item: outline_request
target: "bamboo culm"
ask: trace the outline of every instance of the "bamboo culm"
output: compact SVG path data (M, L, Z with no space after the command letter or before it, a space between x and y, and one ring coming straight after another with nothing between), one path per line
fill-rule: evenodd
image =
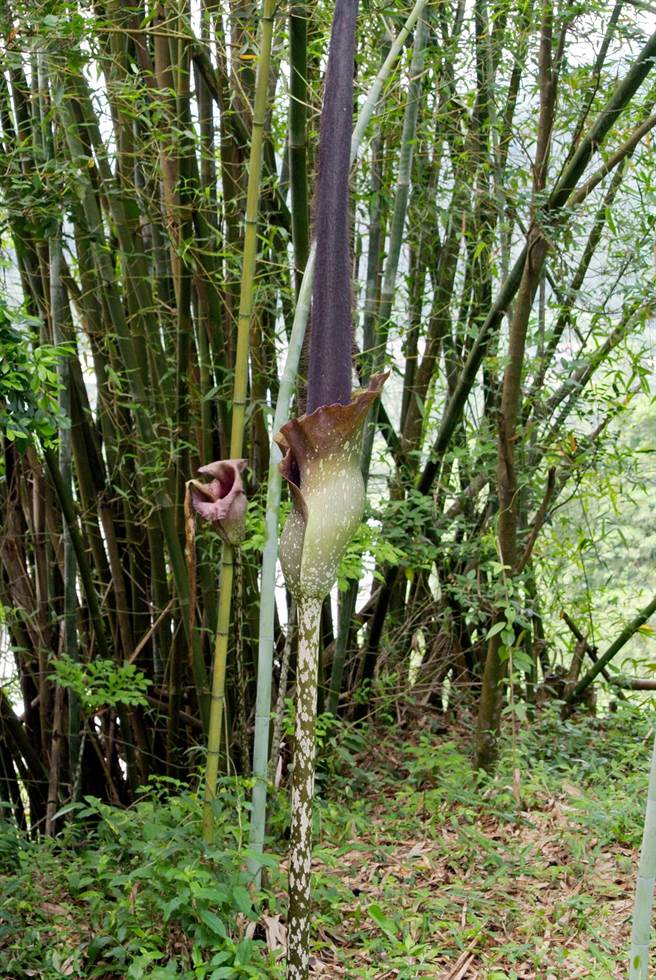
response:
M241 458L243 447L248 377L248 345L253 306L256 266L257 230L264 130L271 58L274 0L263 0L261 20L262 30L257 71L248 179L243 258L241 280L231 427L230 452L233 459ZM203 829L204 840L208 845L213 842L213 802L215 798L225 699L225 685L233 578L234 556L232 545L225 542L222 551L220 582L220 595L211 692Z
M656 876L656 735L653 744L645 818L633 912L629 972L629 980L647 980L649 973L649 948L654 888Z
M387 258L385 263L378 315L376 319L372 359L372 374L382 370L385 359L389 323L396 286L397 275L407 211L419 106L426 43L428 35L428 25L424 19L420 19L416 27L409 77L408 95L404 114L397 183L391 222ZM365 482L368 478L379 406L378 400L372 407L372 417L365 434L362 452L362 466Z
M61 648L70 659L78 660L77 628L76 623L78 602L76 589L77 577L77 566L71 528L65 524L63 536L64 566L64 612ZM49 242L51 306L53 338L57 345L66 341L63 326L67 311L66 299L62 281L63 252L60 224ZM60 753L62 697L59 689L56 694L56 718L53 724L53 768L52 781L49 787L47 830L53 831L52 819L56 805L58 790L58 772ZM69 768L74 772L80 741L80 710L77 697L73 691L68 691L68 726ZM59 464L62 482L68 494L72 494L72 431L68 426L60 429ZM63 357L60 366L60 381L59 404L63 417L71 418L70 359Z

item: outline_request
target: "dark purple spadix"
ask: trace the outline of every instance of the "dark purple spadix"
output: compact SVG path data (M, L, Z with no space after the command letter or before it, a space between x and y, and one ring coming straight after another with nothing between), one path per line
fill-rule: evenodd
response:
M352 310L351 261L349 245L349 179L353 108L353 83L358 0L336 0L327 66L323 109L321 114L317 186L315 200L316 267L314 276L307 401L307 414L322 406L337 403L347 405L351 400L352 377Z

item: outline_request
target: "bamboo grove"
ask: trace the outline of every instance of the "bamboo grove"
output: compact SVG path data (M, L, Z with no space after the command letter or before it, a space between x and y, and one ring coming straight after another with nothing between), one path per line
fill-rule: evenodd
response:
M296 640L280 576L269 641L261 639L267 487L280 455L271 440L287 417L305 412L307 357L302 355L291 408L272 425L279 397L291 380L282 373L312 251L319 124L332 6L297 2L258 11L251 3L106 3L1 4L0 185L5 273L1 315L0 597L7 686L0 691L0 798L19 825L53 834L61 806L84 793L125 806L152 774L193 782L202 773L206 750L215 637L223 636L225 684L217 771L251 774L257 718L267 779L284 756L277 717L270 754L268 718L295 688ZM363 388L380 371L391 371L381 399L371 407L360 463L370 498L365 520L342 566L339 590L322 602L318 710L359 722L375 713L384 677L407 690L412 655L424 653L413 680L416 703L471 717L477 764L493 766L497 731L511 698L531 705L555 667L541 618L552 602L540 565L541 535L587 472L603 467L618 420L646 385L640 338L652 312L656 39L639 7L476 0L472 3L418 3L411 29L401 34L412 5L362 6L357 21L354 120L364 118L352 161L350 226L355 379ZM243 539L231 554L212 525L195 518L188 497L202 465L244 457L248 506ZM601 659L580 631L559 692L575 704L654 607L627 613L627 626ZM235 582L228 628L218 628L228 564ZM265 23L272 30L270 66L259 68ZM373 576L365 589L359 551L366 551ZM252 170L256 137L261 144L261 170Z

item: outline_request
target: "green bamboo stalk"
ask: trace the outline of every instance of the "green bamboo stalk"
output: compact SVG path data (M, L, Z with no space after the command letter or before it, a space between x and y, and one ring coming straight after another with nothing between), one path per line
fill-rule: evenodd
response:
M336 717L338 713L339 697L341 692L346 653L351 623L356 605L359 587L359 582L356 580L349 583L347 591L339 596L337 636L335 642L327 706L327 710Z
M242 456L247 398L249 337L255 291L254 284L256 269L257 231L262 160L273 30L274 0L263 0L261 19L261 37L257 69L249 166L243 256L241 279L234 382L230 447L231 458L236 459ZM233 545L223 542L220 578L220 595L212 679L203 819L203 838L209 846L213 841L213 802L215 798L225 699L225 686L234 562Z
M410 33L421 16L427 4L427 0L416 0L415 4L403 26L390 46L387 56L368 92L367 96L359 115L354 129L351 146L351 165L354 162L384 85Z
M43 454L70 537L72 549L78 564L83 590L89 611L89 616L95 635L98 653L102 657L108 657L109 653L101 612L86 552L78 525L75 510L75 505L70 488L62 475L55 452L50 449L45 449Z
M38 685L40 733L43 753L51 758L48 808L54 796L55 806L59 791L58 752L61 744L53 732L49 746L47 740L50 724L52 685L49 679L48 644L41 642L38 649L39 675ZM64 325L70 318L65 292L61 281L63 257L61 239L61 222L56 220L53 234L48 240L49 309L52 341L57 345L63 344L65 337ZM32 66L33 75L32 84L34 119L32 128L36 154L51 161L54 157L54 148L49 117L49 88L46 55L42 52L33 57ZM71 643L71 616L75 616L77 601L75 594L75 561L68 531L64 524L62 538L64 557L64 616L62 641L65 651L75 657L75 619L72 623L73 639ZM45 639L47 628L49 597L46 551L38 541L37 521L43 531L43 501L35 480L35 501L39 501L39 518L35 512L34 545L35 575L39 605L40 628ZM72 485L72 450L71 427L70 423L59 428L59 462L65 481ZM60 361L58 371L60 383L59 408L64 418L71 420L70 357L63 357ZM73 709L68 715L74 735L80 728ZM55 696L55 709L61 706L61 690L57 688ZM47 814L56 812L51 809L46 811L46 835L52 828Z
M218 618L213 661L207 754L204 803L202 827L205 844L212 845L214 837L214 822L213 805L216 795L223 720L225 705L225 685L234 563L234 555L232 545L224 543L222 552Z
M275 779L282 739L282 731L287 682L292 649L296 632L297 608L296 600L292 598L286 637L281 664L276 703L275 716L271 747L270 771L269 777L272 783Z
M262 34L258 62L247 192L244 242L237 335L237 342L230 446L232 459L240 457L242 451L247 398L249 330L253 313L254 287L256 268L257 230L264 135L267 104L268 83L271 59L274 6L273 0L263 0L262 15Z
M307 21L309 14L307 3L296 0L290 5L289 27L290 59L289 147L289 174L291 198L292 236L294 248L295 286L298 294L310 247L306 141L307 91Z
M389 324L396 287L396 283L408 202L415 142L426 43L428 36L428 27L425 19L420 19L416 28L411 62L409 70L409 82L407 99L404 114L398 169L397 184L390 227L388 251L383 272L383 277L378 314L376 318L371 373L375 374L382 369L385 359ZM380 401L378 400L372 405L370 423L365 433L362 452L362 468L366 478L369 471Z
M278 518L281 494L281 476L278 465L282 457L277 444L272 441L265 518L265 540L262 563L256 706L253 765L254 782L249 843L249 872L254 876L258 887L261 879L261 864L259 856L263 852L266 818L271 682L274 641L275 576L278 551ZM272 434L278 433L288 418L311 301L316 249L315 242L311 247L297 300L296 309L277 401ZM385 82L398 58L406 39L423 11L427 0L416 0L415 6L396 38L368 93L354 128L351 145L351 166L355 163L362 140L376 107Z
M629 969L629 980L647 980L649 973L649 947L654 889L656 878L656 736L653 745L648 787L648 793L639 865L634 902Z
M77 567L71 528L65 521L63 540L64 568L64 609L62 650L73 659L78 660L78 650L76 622L78 602L76 589ZM57 345L64 342L64 323L68 310L62 279L63 256L61 234L61 224L57 223L56 231L49 240L51 313L54 340ZM72 493L72 432L69 424L59 430L59 467L62 482L68 494ZM69 691L69 728L68 739L71 771L79 749L80 707L76 696ZM66 419L71 420L71 375L69 358L63 357L59 367L60 379L59 407ZM55 799L59 788L55 785L52 789Z
M371 154L369 186L370 204L369 217L367 262L362 334L363 340L362 377L367 379L371 374L370 354L374 347L376 314L379 307L380 285L380 271L382 259L382 245L385 233L385 215L383 205L383 161L385 141L382 128L375 135L371 143Z
M396 190L390 232L388 252L384 270L378 321L379 333L389 320L396 288L396 282L406 216L410 185L425 53L425 47L428 36L428 27L425 19L420 19L416 27L412 57L409 70L409 83L403 123ZM378 360L373 372L381 365L385 350L378 350Z
M197 237L197 249L201 256L205 273L194 277L198 308L197 321L201 404L201 436L199 442L202 460L212 459L211 444L212 439L211 426L212 410L218 415L220 445L226 445L225 399L220 399L217 406L203 396L211 387L211 370L212 360L222 364L225 357L225 339L221 298L218 284L223 278L220 272L222 245L217 206L217 177L215 155L215 126L212 95L206 80L198 65L194 61L195 87L197 96L200 134L200 170L199 174L200 204L197 213L204 233ZM213 13L211 0L202 0L200 14L201 40L206 46L210 41ZM192 60L194 42L190 39Z
M55 690L52 723L52 728L48 785L45 831L46 836L53 836L55 827L54 818L58 806L63 732L62 727L64 689L61 685L57 685Z

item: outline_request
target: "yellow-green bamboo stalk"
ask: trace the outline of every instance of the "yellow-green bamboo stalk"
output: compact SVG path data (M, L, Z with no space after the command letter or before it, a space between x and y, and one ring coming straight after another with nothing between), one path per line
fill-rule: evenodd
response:
M245 223L244 248L241 281L233 398L230 455L234 458L241 456L242 451L247 393L249 332L253 308L257 239L257 229L264 134L271 56L274 4L273 0L263 0L262 17L262 36L258 63L249 166Z
M248 177L243 259L242 266L233 395L230 454L235 460L242 456L248 377L249 332L253 308L256 263L258 210L259 202L262 155L272 43L274 4L273 0L263 0L261 20L261 39L257 71ZM225 698L225 681L233 578L234 558L233 546L224 541L221 561L220 594L212 680L203 820L203 838L207 844L213 843L213 802L216 796L216 790Z
M217 631L216 635L213 662L209 728L207 753L203 818L203 838L208 845L213 844L213 803L216 793L225 700L225 683L234 563L233 546L224 541L222 553Z

